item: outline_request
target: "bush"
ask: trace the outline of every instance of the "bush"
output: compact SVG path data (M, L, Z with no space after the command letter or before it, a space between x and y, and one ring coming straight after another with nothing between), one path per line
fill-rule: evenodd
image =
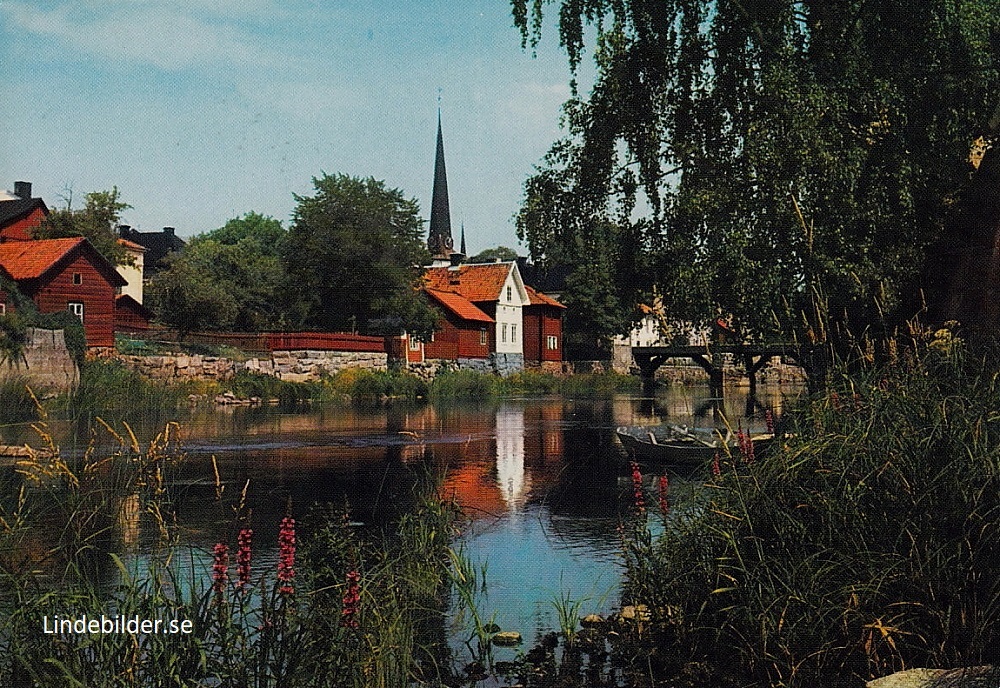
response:
M662 537L653 540L640 528L628 542L626 597L654 609L655 641L677 647L677 661L714 666L717 681L741 685L861 685L865 679L912 666L970 666L1000 662L1000 519L1000 378L981 364L966 367L954 356L930 352L907 369L886 369L860 379L844 377L829 392L809 400L790 424L795 436L766 458L747 466L732 456L723 460L722 474L709 483L704 507L672 518Z

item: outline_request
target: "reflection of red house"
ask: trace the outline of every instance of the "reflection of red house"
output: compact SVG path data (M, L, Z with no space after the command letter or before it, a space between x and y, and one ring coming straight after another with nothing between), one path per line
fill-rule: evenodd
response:
M111 264L83 237L29 241L0 241L0 265L17 284L22 294L33 300L40 312L49 313L67 310L79 316L83 322L88 346L114 346L114 306L116 289L127 284Z
M141 332L149 329L152 313L140 303L128 294L122 294L115 297L114 326L116 332Z
M562 319L565 306L552 298L525 285L529 298L529 304L523 308L524 358L526 366L552 367L561 370L563 340L562 331Z
M31 184L27 182L15 182L15 188L13 197L4 196L0 201L0 241L12 239L21 240L31 240L34 229L39 226L48 214L48 209L41 198L31 198Z

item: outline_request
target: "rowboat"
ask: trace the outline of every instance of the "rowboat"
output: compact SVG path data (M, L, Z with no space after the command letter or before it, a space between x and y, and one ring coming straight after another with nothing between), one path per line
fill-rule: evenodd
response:
M715 429L701 428L689 428L682 426L624 426L616 428L616 433L624 448L638 461L672 464L700 464L707 465L717 453L724 452L726 442ZM727 441L732 445L731 433L727 433Z

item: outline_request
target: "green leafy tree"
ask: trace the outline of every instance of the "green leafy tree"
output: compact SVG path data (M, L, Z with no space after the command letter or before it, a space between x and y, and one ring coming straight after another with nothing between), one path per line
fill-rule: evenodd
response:
M33 233L36 239L44 239L83 236L113 265L124 264L130 260L126 252L118 242L117 228L120 223L122 213L132 207L121 200L117 187L113 187L111 191L97 191L86 194L83 209L73 209L69 200L64 208L53 210Z
M430 259L423 242L422 222L416 201L405 198L400 190L387 188L383 181L340 174L313 178L314 196L296 196L297 205L284 249L284 261L299 318L304 325L334 331L357 331L371 333L390 333L404 330L424 335L433 330L437 317L419 293L422 268Z
M1000 34L1000 4L995 0L929 0L918 7L895 0L853 0L738 2L727 0L597 0L585 3L563 0L558 5L558 31L573 73L573 97L564 105L565 139L555 143L539 169L528 181L517 227L536 261L574 265L596 250L610 260L616 298L624 309L656 285L672 315L702 321L725 312L742 331L759 338L795 336L847 346L874 329L909 314L904 299L913 292L925 249L938 236L966 176L969 145L986 127L1000 83L994 39ZM513 15L527 45L540 39L547 0L513 0ZM575 75L592 35L596 79L587 97L576 89Z
M193 237L181 253L171 256L168 269L158 273L152 282L155 311L163 321L176 325L192 320L189 311L197 300L194 296L178 291L182 282L194 276L200 286L211 285L211 301L217 305L208 310L219 319L200 317L196 329L233 329L239 331L258 331L281 327L284 322L283 313L286 307L283 298L286 276L280 253L287 234L279 221L270 217L251 212L241 217L230 220L221 228ZM165 301L159 299L167 294L161 287L168 288L172 296ZM227 298L219 300L219 294L226 294Z
M507 262L508 261L517 261L518 255L515 250L505 246L498 246L498 247L486 249L468 259L469 263L489 263L497 261Z
M224 330L231 326L237 316L239 305L233 293L194 261L187 257L185 252L168 258L168 269L160 272L150 284L146 292L148 305L160 321L176 329L181 340L192 332L204 330Z

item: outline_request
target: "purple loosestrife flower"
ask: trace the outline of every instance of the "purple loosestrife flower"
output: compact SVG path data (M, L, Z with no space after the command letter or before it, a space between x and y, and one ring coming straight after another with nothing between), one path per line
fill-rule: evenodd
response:
M669 491L669 481L668 476L664 475L659 477L658 484L658 503L661 514L664 518L668 516L669 512L669 501L668 497Z
M213 589L217 595L222 595L226 588L228 580L228 568L229 562L228 551L228 546L223 543L218 543L214 546L213 553Z
M765 421L767 432L773 435L775 432L775 426L773 413L769 408L765 412Z
M644 495L643 490L642 477L638 463L634 461L631 463L632 473L632 477L634 492L634 504L636 509L639 513L643 513L645 509Z
M356 570L352 570L347 573L347 584L345 592L342 599L342 614L340 622L341 626L349 628L358 628L359 624L357 617L360 607L360 573Z
M720 455L719 452L716 452L713 458L712 467L712 471L713 475L717 477L721 475Z
M253 529L245 528L240 530L237 540L238 548L236 557L239 588L242 591L250 585Z
M278 570L277 577L280 584L279 593L290 595L294 593L293 583L295 574L294 570L296 546L295 520L287 515L282 521L278 536L279 552Z

